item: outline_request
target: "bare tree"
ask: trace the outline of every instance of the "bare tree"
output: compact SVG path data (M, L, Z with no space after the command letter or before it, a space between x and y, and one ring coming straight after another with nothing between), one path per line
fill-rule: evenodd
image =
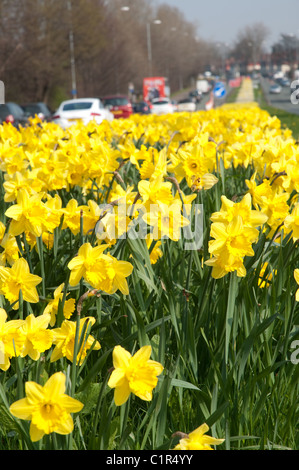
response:
M199 73L218 64L221 59L215 45L198 37L196 24L186 20L184 13L179 9L163 3L155 10L153 0L23 0L0 0L0 79L4 81L6 86L6 99L20 102L37 101L45 101L56 107L62 99L70 98L73 86L72 73L75 71L77 96L101 96L112 93L127 93L129 83L133 83L137 92L142 93L143 78L151 74L168 77L171 91L190 86ZM263 41L268 34L263 24L256 24L248 27L238 35L234 49L234 53L238 60L254 61L258 59ZM70 50L70 43L74 48Z
M269 33L268 28L264 24L259 22L252 25L248 26L243 30L238 33L232 52L233 57L238 61L246 65L250 63L257 64L255 63L259 62L264 49L264 40L268 37Z

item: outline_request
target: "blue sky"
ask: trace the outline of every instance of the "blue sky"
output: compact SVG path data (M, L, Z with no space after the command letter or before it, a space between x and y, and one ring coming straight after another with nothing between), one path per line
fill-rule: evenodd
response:
M270 34L267 40L267 46L279 39L281 33L285 33L296 34L299 39L299 23L298 19L299 7L299 0L203 0L154 0L153 3L156 6L160 4L168 4L181 10L187 20L197 24L199 37L209 40L226 42L232 44L238 32L248 25L258 22L262 22L269 29Z

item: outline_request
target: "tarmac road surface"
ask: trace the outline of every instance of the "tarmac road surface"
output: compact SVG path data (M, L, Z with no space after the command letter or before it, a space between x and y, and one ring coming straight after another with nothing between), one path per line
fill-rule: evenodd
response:
M291 101L291 95L295 91L289 87L282 87L281 93L277 94L273 94L269 93L269 88L273 82L268 79L262 78L261 77L260 82L266 99L269 104L270 105L276 108L281 109L287 112L299 115L299 92L295 93L295 98L297 98L298 104L293 104Z

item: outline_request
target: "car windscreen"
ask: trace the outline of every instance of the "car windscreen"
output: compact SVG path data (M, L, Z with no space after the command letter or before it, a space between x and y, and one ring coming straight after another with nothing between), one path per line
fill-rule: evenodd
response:
M93 104L93 102L75 102L73 103L68 103L63 106L63 111L84 110L86 110L91 108Z
M22 119L24 116L24 112L20 106L15 103L7 103L8 108L10 113L17 119Z
M47 106L43 103L40 103L36 104L27 104L22 106L22 107L26 113L35 114L41 113L41 112L46 116L52 115L51 114L51 113Z
M169 101L163 100L159 101L153 101L153 105L162 105L169 104Z
M119 98L107 98L103 99L103 101L105 106L109 105L114 106L125 106L128 104L128 100L126 98L122 98L118 97Z

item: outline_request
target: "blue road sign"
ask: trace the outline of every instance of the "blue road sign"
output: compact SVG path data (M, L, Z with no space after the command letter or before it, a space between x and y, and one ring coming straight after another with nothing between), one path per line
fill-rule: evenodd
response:
M223 98L226 94L226 89L224 83L220 82L217 82L214 87L213 92L215 97L218 98Z

